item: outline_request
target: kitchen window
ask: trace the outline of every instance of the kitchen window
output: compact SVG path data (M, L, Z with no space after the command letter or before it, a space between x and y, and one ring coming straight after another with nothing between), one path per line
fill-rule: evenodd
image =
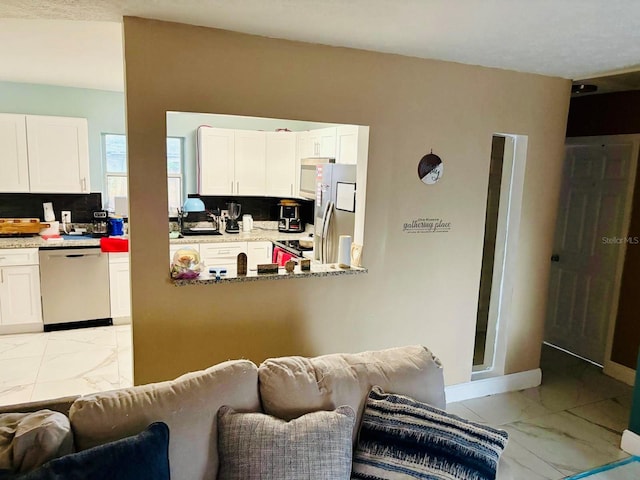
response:
M111 212L115 212L115 197L121 196L126 198L128 190L127 167L126 135L116 134L103 134L106 179L105 186L105 194L106 198L105 209ZM179 137L167 137L167 159L169 216L175 216L182 203L183 167L183 139Z

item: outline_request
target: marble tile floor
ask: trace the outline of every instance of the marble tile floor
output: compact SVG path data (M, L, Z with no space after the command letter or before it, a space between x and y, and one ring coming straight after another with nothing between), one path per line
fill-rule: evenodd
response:
M587 362L545 345L542 352L541 366L543 373L542 385L535 388L448 404L447 411L468 419L499 427L508 431L510 437L503 459L507 467L499 472L498 480L556 480L628 457L626 453L619 449L622 432L627 429L632 399L632 387L601 374L601 369Z
M0 336L0 406L47 399L77 394L84 394L130 386L133 382L131 325L112 326L28 334L6 335Z

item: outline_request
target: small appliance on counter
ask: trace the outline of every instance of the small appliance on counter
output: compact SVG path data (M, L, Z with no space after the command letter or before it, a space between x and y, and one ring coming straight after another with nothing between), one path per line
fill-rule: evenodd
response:
M178 218L181 234L185 236L192 235L221 235L219 228L219 211L207 211L203 201L197 198L190 198L185 201L182 210L178 210Z
M279 214L278 229L280 232L299 233L304 231L304 223L300 218L300 204L292 200L281 200L279 204Z
M226 225L225 230L228 233L239 233L240 229L238 220L240 216L241 210L241 205L235 202L231 202L227 204L228 209L228 213L229 217L226 221Z
M244 214L242 217L242 231L246 233L252 232L251 231L253 227L253 220L252 215L248 214Z
M94 237L104 237L108 236L108 211L104 210L93 211L93 219L92 226L93 224L92 235Z

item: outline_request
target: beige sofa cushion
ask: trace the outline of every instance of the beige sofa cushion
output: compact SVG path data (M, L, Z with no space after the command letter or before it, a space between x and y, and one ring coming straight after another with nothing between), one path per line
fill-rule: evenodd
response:
M311 358L295 356L269 359L263 362L258 369L261 399L265 413L287 420L295 418L306 413L318 410L332 410L342 405L350 405L357 414L353 438L355 439L367 396L372 386L378 385L386 391L409 396L417 400L442 408L446 406L442 366L437 358L425 347L417 345L353 354L332 354Z
M208 479L215 480L218 468L217 441L217 413L220 406L227 405L239 411L260 412L256 364L246 360L225 362L202 371L185 374L175 380L84 396L74 402L70 410L70 418L78 450L82 450L142 432L151 422L164 421L169 427L169 459L172 480L193 480Z
M64 414L45 409L29 413L10 413L0 414L0 470L8 470L23 473L33 470L50 460L73 452L73 436L68 418Z

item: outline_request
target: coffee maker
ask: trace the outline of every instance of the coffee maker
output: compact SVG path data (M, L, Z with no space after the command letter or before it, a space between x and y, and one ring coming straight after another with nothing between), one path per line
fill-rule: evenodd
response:
M304 231L304 224L300 218L300 204L294 201L288 200L282 200L279 204L280 210L278 226L278 230L281 232L287 232L291 233Z
M92 233L92 237L104 237L108 236L108 212L105 210L98 210L93 212Z
M227 204L228 209L228 213L229 217L226 221L225 231L228 233L239 233L240 230L238 220L240 216L241 210L241 205L235 202L231 202Z

